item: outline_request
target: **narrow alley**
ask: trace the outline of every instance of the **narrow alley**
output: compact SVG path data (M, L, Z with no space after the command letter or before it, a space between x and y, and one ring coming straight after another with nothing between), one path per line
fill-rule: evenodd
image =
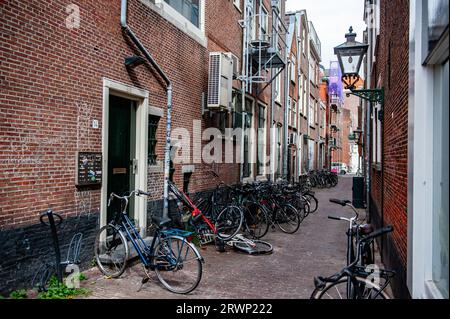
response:
M180 298L217 299L254 299L258 298L279 299L300 299L309 298L314 289L313 278L318 275L327 276L339 271L345 265L346 239L345 233L347 225L343 222L329 220L327 216L351 216L351 211L329 202L329 198L351 199L352 178L348 176L342 176L336 188L315 190L319 203L319 208L317 212L308 216L302 223L298 232L293 235L284 234L278 229L272 230L262 239L271 243L274 249L273 254L266 256L250 256L236 252L227 248L227 252L223 253L217 252L213 244L200 251L205 260L202 280L198 288L187 296L175 296ZM141 288L141 281L144 275L141 263L126 271L119 279L108 279L101 275L97 268L93 268L85 272L89 279L82 284L92 292L88 298L116 298L120 299L157 298L174 298L174 295L161 286L156 276Z

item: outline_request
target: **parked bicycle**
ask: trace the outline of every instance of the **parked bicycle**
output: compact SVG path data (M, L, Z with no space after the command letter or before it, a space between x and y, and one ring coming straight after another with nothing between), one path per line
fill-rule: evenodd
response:
M119 196L113 193L109 196L108 207L115 198L121 200L122 212L116 212L114 219L107 225L102 227L97 234L95 241L95 256L98 267L103 274L109 277L117 278L125 271L129 257L129 241L135 249L144 267L145 274L149 277L149 270L155 271L157 278L169 291L180 294L186 294L194 290L200 282L202 275L202 265L204 261L197 248L186 239L192 236L191 232L175 229L168 229L167 226L172 220L153 216L152 221L155 226L155 233L150 245L146 243L127 214L129 199L134 196L149 195L148 193L138 190L134 190L129 195Z
M232 238L240 231L243 221L243 213L238 207L231 205L227 205L224 207L220 207L216 205L212 205L208 211L210 216L206 216L203 209L199 209L200 205L204 206L208 202L204 201L199 201L198 207L191 198L177 187L174 183L169 182L169 188L170 190L187 210L187 212L184 212L182 218L191 226L195 229L198 234L206 236L212 235L211 237L216 236L221 240L226 241ZM215 238L205 239L205 243L211 241ZM214 204L215 200L211 203Z
M328 218L333 220L344 221L348 222L348 228L346 233L347 237L346 267L339 273L333 276L327 278L319 277L315 278L315 284L316 288L311 297L312 298L369 299L386 298L387 296L383 291L389 285L390 279L394 273L388 270L375 271L379 268L374 266L374 255L373 251L374 239L393 230L392 226L388 226L378 231L374 232L372 226L359 220L359 214L349 200L330 199L330 202L352 209L355 214L351 217L341 217L329 216ZM385 280L383 284L379 283L381 279ZM371 279L378 278L378 283Z
M349 265L345 267L338 273L329 277L317 277L314 279L315 289L311 295L311 299L390 299L389 295L386 293L386 289L389 285L391 280L395 275L395 272L390 270L378 269L375 267L365 267L357 265L361 262L362 251L362 247L368 242L373 240L378 237L393 231L393 226L387 226L368 235L360 239L357 243L357 247L356 258Z

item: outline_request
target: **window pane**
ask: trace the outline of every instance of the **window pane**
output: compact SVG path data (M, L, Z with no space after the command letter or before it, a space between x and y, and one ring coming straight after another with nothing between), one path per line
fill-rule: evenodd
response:
M148 164L151 165L156 165L157 156L156 153L156 147L157 141L156 136L159 119L159 117L151 116L149 116L148 129Z
M449 191L449 172L448 168L449 158L449 146L448 142L449 126L449 95L448 91L449 79L449 61L445 65L436 70L436 93L443 98L435 104L434 124L434 148L435 146L433 169L434 167L434 197L433 201L434 205L433 212L433 256L432 266L433 280L445 299L449 297L449 199L448 195Z
M449 0L428 0L428 31L429 53L434 49L446 27L448 26L449 22Z
M197 27L199 27L199 8L200 8L199 4L200 0L163 0L167 3L173 8L181 14L193 24Z

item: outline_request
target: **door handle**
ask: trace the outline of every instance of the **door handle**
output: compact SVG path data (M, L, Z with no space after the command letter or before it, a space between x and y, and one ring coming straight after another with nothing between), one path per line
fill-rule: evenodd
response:
M132 162L132 172L133 174L137 174L138 168L138 159L133 159Z

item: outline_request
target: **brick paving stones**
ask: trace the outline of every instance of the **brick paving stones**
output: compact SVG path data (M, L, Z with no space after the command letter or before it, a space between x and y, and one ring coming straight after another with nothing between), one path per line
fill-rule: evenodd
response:
M128 299L155 298L162 299L169 298L206 299L211 298L220 299L224 298L233 299L262 299L266 298L275 299L296 299L309 298L314 288L313 283L314 276L321 275L330 275L340 270L345 264L346 240L345 232L347 226L345 222L329 220L327 215L352 215L349 210L328 202L330 198L351 199L352 178L342 177L337 187L332 189L316 190L316 194L319 200L319 208L317 212L309 216L302 224L298 232L293 235L284 234L280 230L270 231L264 239L270 242L274 248L273 254L266 256L249 256L229 250L224 253L217 252L213 245L200 250L205 260L202 280L197 289L189 295L174 295L162 287L155 276L139 290L144 273L142 267L139 263L130 268L118 279L108 279L102 276L96 267L85 272L90 278L82 284L92 291L89 298L113 298Z

